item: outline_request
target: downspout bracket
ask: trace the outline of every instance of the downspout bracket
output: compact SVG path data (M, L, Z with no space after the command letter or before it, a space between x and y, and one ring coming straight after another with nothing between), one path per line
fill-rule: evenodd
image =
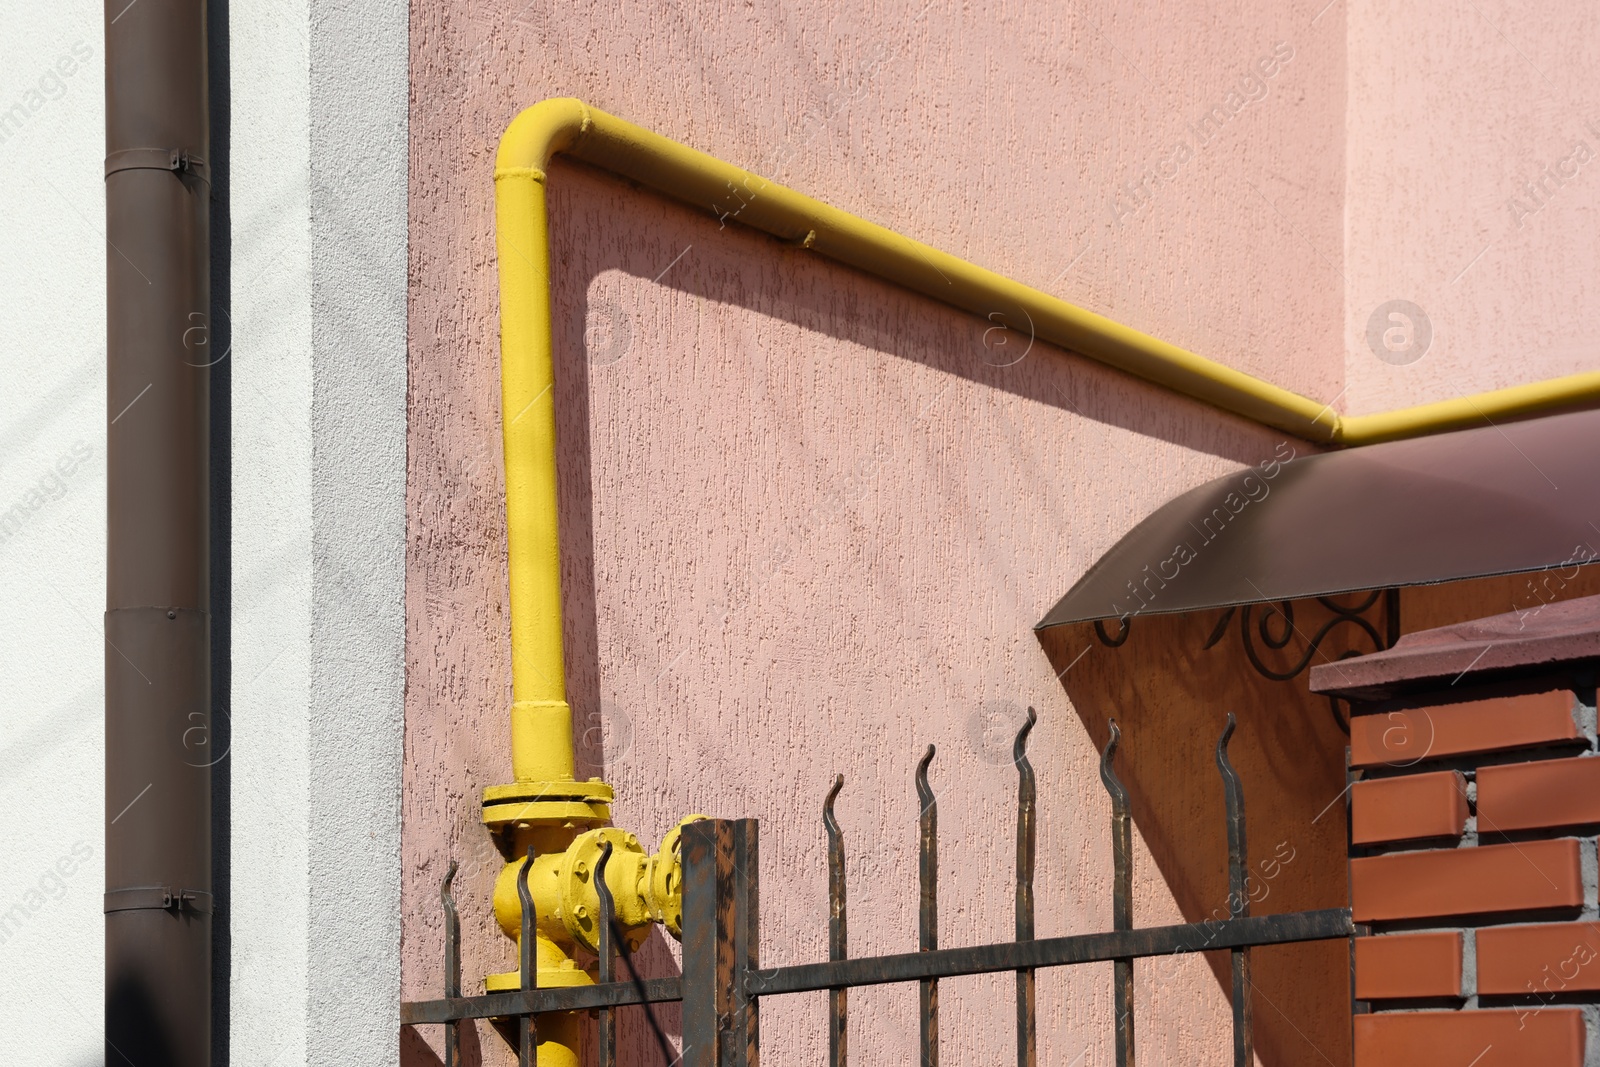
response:
M176 889L166 886L145 886L106 891L104 895L103 913L108 914L121 911L150 910L188 912L199 914L211 914L213 910L213 898L211 893L202 890Z
M187 150L172 148L132 148L110 153L106 158L104 176L108 179L114 174L122 171L143 169L192 174L209 184L209 169L205 160Z

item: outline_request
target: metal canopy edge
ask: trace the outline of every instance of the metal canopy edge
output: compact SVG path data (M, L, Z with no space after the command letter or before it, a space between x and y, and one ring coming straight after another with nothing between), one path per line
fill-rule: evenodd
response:
M1317 455L1299 455L1288 441L1263 461L1182 494L1147 517L1100 558L1035 627L1182 612L1574 566L1600 561L1600 411L1585 411Z

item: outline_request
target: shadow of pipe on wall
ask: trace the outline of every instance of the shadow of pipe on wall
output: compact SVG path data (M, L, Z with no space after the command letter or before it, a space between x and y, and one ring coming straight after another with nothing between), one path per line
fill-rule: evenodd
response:
M1000 308L985 318L942 305L744 227L721 227L713 215L620 182L612 176L564 158L554 161L549 182L559 497L568 698L578 718L577 755L581 774L604 774L612 715L602 714L595 564L594 462L590 453L592 396L613 375L640 373L639 363L661 358L671 342L651 326L661 310L596 292L595 280L617 271L718 307L738 307L821 335L886 354L1114 429L1249 465L1261 460L1283 436L1032 338L1023 314ZM788 351L743 351L732 334L721 349L695 358L722 363L727 374L772 378L812 373ZM894 414L908 425L944 415L937 392ZM614 218L641 219L649 239L595 241L596 232L615 229ZM1029 480L1070 480L1070 469L1030 471ZM729 419L769 420L760 410L728 413ZM652 677L671 668L669 656L661 664L642 665ZM660 491L641 470L639 491ZM638 721L646 709L623 709ZM1075 490L1063 483L1055 491L1071 496ZM1295 441L1304 454L1317 447Z

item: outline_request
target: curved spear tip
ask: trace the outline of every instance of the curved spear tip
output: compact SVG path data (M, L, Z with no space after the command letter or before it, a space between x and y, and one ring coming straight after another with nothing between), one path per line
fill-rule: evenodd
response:
M518 877L521 884L525 886L529 873L536 858L536 853L535 846L529 844L524 862L520 866Z
M1109 719L1109 738L1102 751L1102 764L1109 764L1109 763L1120 742L1121 732L1114 719Z
M1236 717L1229 712L1226 723L1217 743L1216 750L1216 763L1223 776L1226 783L1237 783L1237 776L1228 753L1229 744L1236 728Z
M1037 722L1038 717L1034 708L1030 705L1027 709L1027 718L1025 722L1020 728L1014 740L1013 749L1013 756L1014 762L1022 762L1025 758L1026 742L1031 731Z
M917 766L915 776L916 787L925 804L932 798L932 792L928 782L927 772L936 750L934 744L930 744Z
M535 848L531 844L527 850L527 855L525 860L518 870L517 881L518 895L525 913L531 908L531 897L528 885L528 879L535 857Z
M1101 754L1100 771L1102 781L1114 799L1125 803L1126 793L1113 768L1113 759L1119 743L1121 732L1113 718L1109 722L1110 736Z
M454 879L458 871L458 862L452 859L441 884L440 893L441 901L449 914L454 916L456 907L451 890Z
M844 778L843 774L837 774L835 780L826 797L823 807L823 819L826 830L831 838L836 836L841 832L836 819L834 809L835 801L844 784Z
M844 778L843 774L837 774L832 786L826 796L823 809L825 823L829 824L830 828L836 825L833 821L833 813L835 801L844 784Z

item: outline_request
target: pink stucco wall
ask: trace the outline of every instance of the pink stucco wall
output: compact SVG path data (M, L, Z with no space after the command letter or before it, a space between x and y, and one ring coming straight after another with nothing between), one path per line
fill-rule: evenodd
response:
M1595 369L1600 316L1600 241L1600 113L1591 100L1592 72L1600 58L1600 10L1505 0L1459 5L1434 1L1405 5L1353 0L1348 21L1349 113L1347 128L1346 269L1347 410L1359 414ZM1396 298L1412 302L1428 317L1432 344L1386 360L1375 355L1366 335L1374 310Z
M1040 934L1105 929L1110 922L1108 813L1095 758L1107 713L1123 718L1138 791L1138 923L1199 920L1221 905L1220 796L1209 754L1222 713L1238 711L1257 853L1300 844L1274 908L1341 904L1341 826L1315 816L1342 785L1342 740L1326 710L1298 690L1237 681L1241 659L1196 658L1196 634L1164 622L1119 653L1042 644L1030 628L1092 561L1134 523L1181 490L1274 453L1280 438L1024 338L991 336L974 320L570 163L551 173L569 672L584 767L617 787L615 818L651 843L688 811L762 819L764 939L772 963L821 958L826 920L820 801L835 771L849 780L839 808L851 855L853 952L901 951L915 944L915 757L933 741L942 831L942 940L955 945L1010 936L1014 775L1002 742L1029 703L1042 713L1032 749L1041 787ZM1108 11L1017 4L737 5L419 3L413 9L412 253L404 994L432 997L439 987L438 878L460 859L467 985L514 960L487 907L499 861L477 819L479 789L508 779L509 676L491 174L496 139L517 110L548 96L569 94L960 255L1305 394L1332 402L1356 383L1361 404L1431 397L1436 382L1375 376L1345 351L1353 301L1391 292L1368 218L1394 192L1347 155L1348 50L1373 40L1347 28L1344 4L1124 5ZM1261 1062L1275 1066L1347 1057L1341 977L1318 955L1262 955ZM1141 974L1139 1050L1152 1063L1228 1063L1227 998L1212 966L1196 957ZM1041 1060L1099 1065L1110 1060L1110 968L1088 966L1040 978ZM1003 1063L1011 1040L1009 979L949 982L943 1029L951 1063ZM914 988L852 994L853 1046L860 1063L906 1062L916 1041ZM824 1055L821 998L770 1003L762 1017L769 1065L815 1063ZM433 1064L437 1028L406 1034L407 1064ZM501 1038L484 1027L468 1056L511 1063ZM645 959L668 974L672 949L655 939Z

